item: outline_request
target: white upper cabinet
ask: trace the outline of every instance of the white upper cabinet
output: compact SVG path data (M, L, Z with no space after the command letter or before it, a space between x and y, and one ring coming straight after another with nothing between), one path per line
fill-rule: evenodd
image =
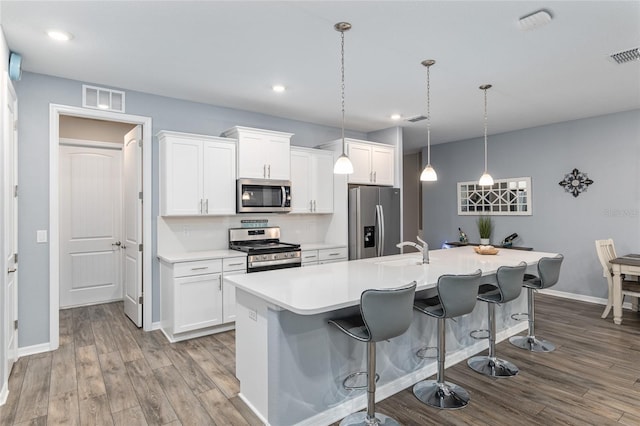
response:
M395 150L393 146L369 142L346 139L346 148L347 154L352 162L354 169L354 173L348 176L348 183L359 184L386 185L394 186L394 174Z
M236 147L236 141L232 139L165 131L160 131L158 135L160 147L160 216L227 215L235 214Z
M290 138L294 134L236 126L222 133L226 137L230 137L238 140L238 153L237 160L238 178L246 178L290 180Z
M333 153L329 151L297 147L291 147L291 181L292 213L333 213Z

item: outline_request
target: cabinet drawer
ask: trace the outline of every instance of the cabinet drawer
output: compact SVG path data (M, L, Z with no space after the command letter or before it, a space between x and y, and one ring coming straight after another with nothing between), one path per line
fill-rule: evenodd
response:
M173 277L182 277L222 272L222 262L219 258L213 260L207 260L187 262L182 262L174 264L173 273Z
M318 254L318 250L306 250L301 252L301 263L303 264L307 263L316 262L316 264L319 259Z
M246 271L247 265L247 260L246 256L242 257L225 258L222 260L223 266L223 270L225 273L231 271Z
M347 247L338 247L340 248L326 249L318 250L319 261L323 261L328 260L328 261L342 259L346 260L348 256L348 252Z

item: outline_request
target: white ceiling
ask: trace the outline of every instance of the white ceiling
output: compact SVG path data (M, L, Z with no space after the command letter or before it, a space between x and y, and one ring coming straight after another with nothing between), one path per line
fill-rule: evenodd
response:
M394 112L409 117L426 113L426 72L420 61L434 58L438 63L431 69L432 141L437 144L483 135L483 93L477 87L485 82L495 86L488 92L489 134L640 108L640 61L619 65L607 59L610 54L640 46L640 1L456 1L252 2L232 1L42 2L2 1L0 7L1 21L10 49L23 55L23 70L88 82L340 127L340 35L332 27L338 21L349 21L354 28L345 34L346 128L368 132L398 125L388 117ZM549 10L555 19L549 24L534 31L520 31L517 19L540 9ZM416 150L425 144L426 123L404 123L406 151ZM56 27L76 36L64 45L48 38L44 32ZM275 94L270 88L276 82L289 87L284 94Z

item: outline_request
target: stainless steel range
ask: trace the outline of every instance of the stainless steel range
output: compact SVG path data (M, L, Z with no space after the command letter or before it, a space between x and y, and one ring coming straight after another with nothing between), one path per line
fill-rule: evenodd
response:
M278 269L297 267L301 267L301 254L300 245L280 242L280 227L266 227L262 228L235 228L229 229L229 248L247 253L247 273Z

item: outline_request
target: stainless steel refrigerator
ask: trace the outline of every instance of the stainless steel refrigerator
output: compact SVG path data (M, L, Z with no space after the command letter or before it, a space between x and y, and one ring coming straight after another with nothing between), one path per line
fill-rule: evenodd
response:
M400 188L362 186L349 189L349 208L348 220L349 232L349 260L399 254L400 250L396 246L401 240L400 225L401 221L400 210Z

